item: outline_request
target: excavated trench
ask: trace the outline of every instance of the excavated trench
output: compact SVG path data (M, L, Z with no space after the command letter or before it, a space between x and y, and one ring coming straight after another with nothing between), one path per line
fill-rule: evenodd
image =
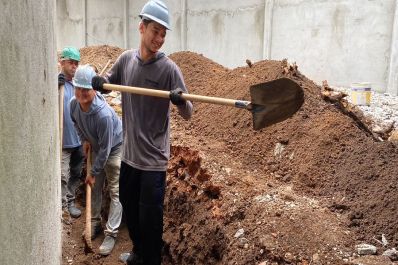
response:
M172 155L168 169L164 224L164 264L352 264L357 257L354 246L360 243L375 243L384 234L389 243L387 247L377 245L379 255L384 249L398 246L397 220L398 196L396 186L398 175L398 150L395 145L381 139L387 139L386 135L375 135L369 128L370 122L353 106L340 97L334 97L327 86L319 86L299 72L296 64L290 65L287 60L277 61L265 60L231 70L219 65L203 56L192 52L179 52L170 56L182 70L188 90L193 94L250 100L249 89L251 85L283 77L293 79L304 89L305 102L302 108L290 119L259 131L252 131L250 112L222 106L194 103L194 116L188 123L179 118L176 111L172 108ZM123 223L114 252L110 256L84 255L81 233L84 226L83 218L64 223L63 264L120 264L118 257L120 253L131 250L131 246L126 228ZM95 64L100 71L109 59L112 65L122 50L116 47L98 46L82 48L82 62ZM93 242L96 249L102 242L101 236Z

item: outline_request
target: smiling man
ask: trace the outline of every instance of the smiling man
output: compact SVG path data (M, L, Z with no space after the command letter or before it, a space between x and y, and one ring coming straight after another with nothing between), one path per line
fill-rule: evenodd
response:
M161 264L162 235L163 231L163 202L164 204L166 170L170 153L170 102L177 106L179 114L185 119L189 119L192 114L193 107L191 102L183 99L181 93L187 93L182 74L178 66L160 50L165 41L167 30L170 29L169 14L167 7L162 1L147 1L140 14L141 20L139 25L140 39L140 47L136 50L128 50L121 55L104 78L97 76L93 78L93 88L103 92L103 84L108 82L114 84L140 87L170 91L170 99L159 98L141 95L122 93L123 131L124 143L120 177L120 198L126 218L129 234L133 244L133 249L130 255L122 255L127 258L127 264Z
M75 89L75 96L70 103L70 114L79 135L83 144L83 151L87 155L88 150L91 150L93 164L92 169L86 177L86 182L93 187L91 207L92 208L91 231L92 238L96 237L102 229L101 224L101 215L102 193L106 177L108 185L109 193L111 199L108 219L106 223L105 236L104 240L99 249L99 253L105 256L110 254L114 246L122 216L122 207L119 200L119 180L122 145L122 127L120 119L112 108L108 105L103 96L92 89L91 80L96 74L90 65L78 66L73 82Z

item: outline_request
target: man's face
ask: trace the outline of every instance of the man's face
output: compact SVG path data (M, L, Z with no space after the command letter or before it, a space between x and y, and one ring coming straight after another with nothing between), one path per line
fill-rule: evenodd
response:
M75 87L75 96L78 102L82 105L92 104L91 103L95 96L95 90L91 89L87 89L83 88Z
M155 53L160 50L165 41L166 33L166 28L158 23L154 21L152 21L146 25L143 23L140 24L141 42L144 48L148 51L152 53Z
M64 73L69 80L73 78L76 70L78 66L79 62L78 61L67 59L69 60L62 60L61 63L62 72Z

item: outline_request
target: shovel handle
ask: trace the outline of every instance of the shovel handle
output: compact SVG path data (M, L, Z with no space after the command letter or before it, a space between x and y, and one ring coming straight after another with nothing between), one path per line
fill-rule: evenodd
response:
M85 232L87 236L87 239L85 240L90 240L91 242L91 186L88 184L86 184L86 213ZM90 173L91 171L91 148L88 148L87 155L87 160L86 173L87 177Z
M99 76L102 76L108 66L111 61L110 59L109 59L103 69L100 71Z
M238 100L230 99L215 97L205 96L190 94L182 93L181 95L183 99L187 100L213 104L231 106L239 108L250 109L251 107L251 102ZM170 91L152 89L146 88L127 86L116 85L112 84L104 84L103 87L107 90L114 90L122 92L126 92L135 94L165 98L169 99Z
M64 104L64 85L61 85L58 92L59 92L59 98L58 96L59 104L59 124L60 150L60 158L62 162L62 158L63 140L63 122Z

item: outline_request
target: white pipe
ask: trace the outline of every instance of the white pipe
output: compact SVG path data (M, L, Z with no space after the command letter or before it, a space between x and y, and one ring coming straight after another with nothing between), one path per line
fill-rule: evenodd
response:
M263 59L271 59L272 38L273 17L274 4L274 0L264 0L264 19L263 40Z
M392 31L391 46L389 69L389 73L387 87L387 92L390 94L394 95L398 95L398 73L397 75L398 67L398 46L397 48L398 42L398 1L396 0L395 3L395 9L393 25Z
M127 49L129 48L129 0L125 0L124 3L124 48Z
M88 46L88 34L87 17L87 0L84 0L83 3L83 11L84 9L83 16L83 24L84 30L83 28L84 36L84 45L87 46Z
M182 9L181 14L181 50L187 50L187 0L181 0L181 5Z

